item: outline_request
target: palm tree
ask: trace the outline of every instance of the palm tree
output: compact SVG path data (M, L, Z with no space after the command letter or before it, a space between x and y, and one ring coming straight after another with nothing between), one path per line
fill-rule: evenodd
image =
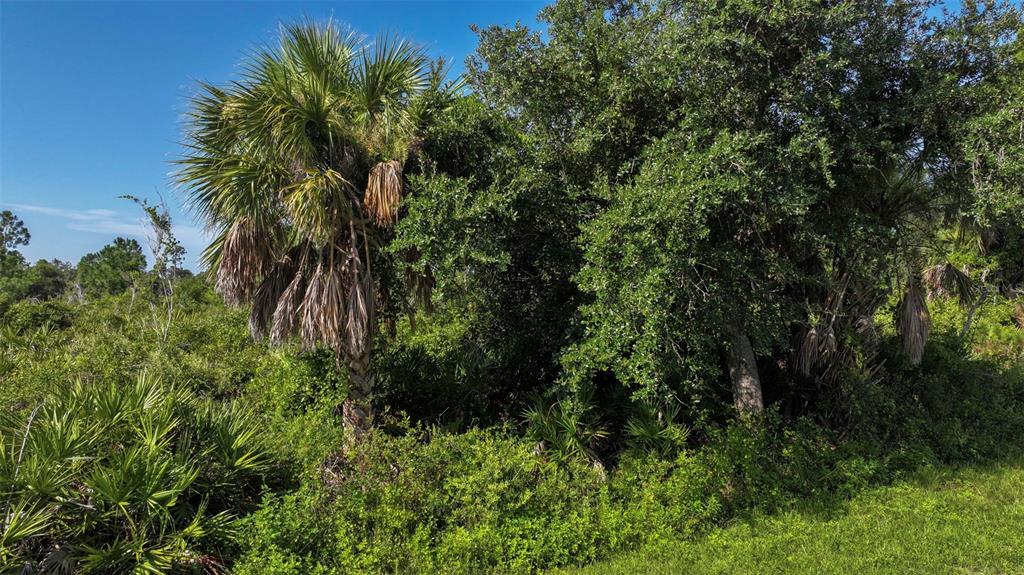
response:
M937 194L926 166L919 160L891 158L874 171L867 181L882 193L881 209L892 228L896 230L895 259L902 294L896 309L895 324L902 340L902 352L911 365L920 365L932 323L927 301L932 297L954 295L965 308L983 300L978 298L976 283L964 269L958 268L949 261L950 249L943 237L942 225L962 228L962 212L955 197L952 202ZM961 242L965 236L962 230L958 235Z
M349 439L359 439L369 427L369 400L375 379L371 366L376 304L374 267L388 257L381 249L388 241L404 189L403 166L433 115L444 108L458 90L456 83L446 82L443 61L430 61L420 48L389 35L370 42L333 24L304 23L282 27L279 47L257 51L244 63L242 79L222 88L204 83L192 101L185 134L187 153L179 162L178 182L188 190L190 205L218 235L204 254L204 263L216 273L216 289L231 304L253 303L249 327L254 337L279 345L297 335L305 348L328 346L349 369L349 394L342 408Z

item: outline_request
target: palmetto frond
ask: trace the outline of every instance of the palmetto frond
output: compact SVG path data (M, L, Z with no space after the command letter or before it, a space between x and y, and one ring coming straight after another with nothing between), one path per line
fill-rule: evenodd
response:
M968 305L974 301L977 295L977 285L967 273L948 262L944 262L925 268L920 278L929 291L929 295L944 297L951 295L956 296L962 305Z
M363 201L366 208L380 226L392 226L397 219L398 213L398 207L402 197L403 182L402 177L402 166L399 161L393 160L375 165L370 172L367 186Z
M41 407L26 417L12 412L0 419L0 559L6 566L13 557L20 564L34 564L40 573L83 572L108 573L131 572L162 573L185 572L206 545L201 539L213 535L228 536L230 516L224 514L245 492L258 493L262 475L270 461L259 422L243 405L199 399L182 387L166 384L143 374L134 382L123 384L78 383L57 387L48 393ZM207 501L216 501L216 508L207 508Z
M632 448L647 452L655 452L663 455L667 455L684 446L691 430L677 422L679 414L679 408L677 403L659 404L647 401L637 404L624 426L628 444Z
M356 75L353 91L356 124L359 128L361 138L372 156L403 160L409 144L415 137L417 128L415 116L410 113L410 106L430 85L430 62L422 49L404 40L391 36L382 36L375 41L372 48L364 51Z
M922 287L916 277L912 277L908 280L898 312L899 323L898 325L903 344L903 352L907 357L912 365L920 364L929 333L931 324L930 316Z
M5 509L0 516L0 547L9 548L23 540L44 534L52 518L52 513L42 505L35 504L27 499L21 499Z

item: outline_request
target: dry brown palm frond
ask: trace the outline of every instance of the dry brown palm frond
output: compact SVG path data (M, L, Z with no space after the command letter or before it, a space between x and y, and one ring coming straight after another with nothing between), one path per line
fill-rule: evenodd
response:
M284 344L290 337L296 333L299 322L299 308L304 298L306 285L304 270L298 269L287 286L278 298L272 319L272 326L270 332L270 340L271 344L279 346Z
M946 288L946 276L949 263L943 263L925 268L921 276L922 281L928 289L928 298L937 296L942 297L948 295L948 291Z
M838 342L833 328L831 326L824 328L821 339L821 348L820 355L824 357L837 353L838 347Z
M375 310L375 299L372 279L369 274L361 274L350 287L346 303L346 316L344 348L345 353L351 358L360 356L366 352L372 341Z
M819 341L817 327L811 327L804 334L799 345L795 363L797 371L804 376L809 376L818 361Z
M338 352L344 351L349 292L358 280L361 267L358 249L346 240L339 245L333 245L323 249L318 264L308 280L303 300L298 309L299 321L299 332L304 346L308 349L313 347L319 342Z
M810 376L814 369L825 362L838 351L838 344L834 330L831 326L814 326L806 331L799 344L795 360L795 366L798 372L805 376Z
M312 246L306 241L290 249L288 259L292 264L292 273L286 286L279 294L271 320L270 339L271 344L279 346L284 344L288 339L298 331L299 319L299 308L304 298L308 273L308 263L313 251Z
M259 229L247 219L243 218L232 225L225 237L216 273L216 290L229 305L239 305L249 299L263 276L270 269L273 257L272 243L269 234Z
M1015 308L1014 317L1020 329L1024 330L1024 304L1018 303Z
M268 325L276 313L281 295L296 276L297 266L290 257L285 257L282 261L275 263L272 267L270 272L260 285L254 296L249 319L249 326L251 334L256 341L261 341L266 337Z
M945 262L925 268L921 277L923 283L928 289L928 297L944 297L954 294L963 305L968 305L976 298L976 285L967 272L956 267L951 263Z
M321 261L310 276L302 302L298 309L300 321L300 335L304 348L312 349L320 342L333 349L339 349L340 333L343 322L344 296L347 291L337 270L331 263Z
M978 245L979 249L983 254L987 254L1000 240L998 232L995 228L987 227L981 229L978 235Z
M915 278L911 278L908 282L903 299L899 307L899 329L903 343L903 351L912 365L920 364L930 329L930 316L921 285Z
M396 160L379 163L372 168L370 172L363 202L367 210L374 218L378 225L388 227L394 224L397 219L398 208L402 198L402 163Z

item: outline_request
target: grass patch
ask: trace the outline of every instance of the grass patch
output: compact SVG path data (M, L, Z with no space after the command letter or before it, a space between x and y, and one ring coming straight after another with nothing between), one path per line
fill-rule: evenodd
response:
M982 468L957 470L931 470L899 484L866 492L840 507L824 504L803 510L752 519L715 532L696 541L668 544L577 570L567 570L559 573L577 575L737 574L790 573L845 574L999 574L1024 573L1024 460Z

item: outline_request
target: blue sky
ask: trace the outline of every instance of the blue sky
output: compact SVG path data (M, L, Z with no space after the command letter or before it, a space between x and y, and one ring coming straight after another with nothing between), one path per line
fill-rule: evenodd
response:
M382 31L397 32L424 45L432 55L453 59L458 71L477 43L469 25L512 24L518 21L532 25L544 2L95 2L14 2L0 1L0 208L14 210L28 225L33 241L22 251L29 260L57 258L75 263L86 253L98 250L118 235L144 237L138 207L117 197L127 194L155 198L162 193L173 212L177 234L189 252L188 265L193 268L204 243L202 229L181 209L181 197L168 182L172 159L178 157L182 114L198 80L223 83L233 78L243 57L252 46L274 42L278 22L333 17L368 35Z

